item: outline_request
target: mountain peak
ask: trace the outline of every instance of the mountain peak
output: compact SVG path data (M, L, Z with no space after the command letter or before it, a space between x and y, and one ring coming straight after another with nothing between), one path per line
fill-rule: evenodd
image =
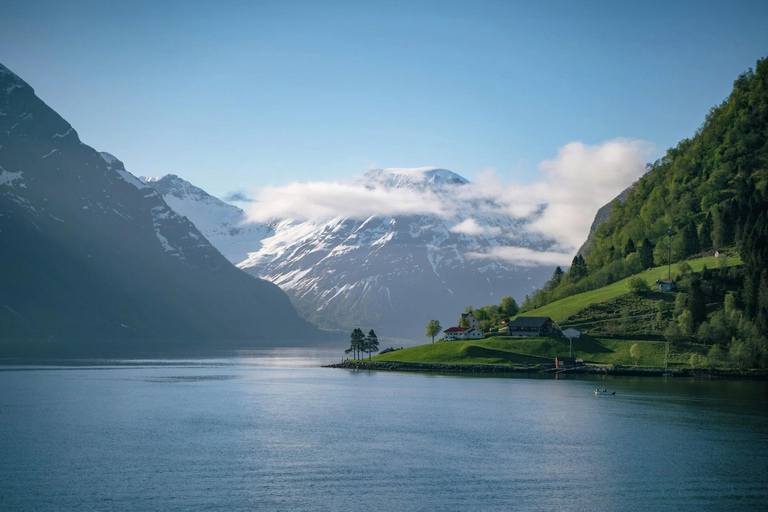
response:
M462 185L469 183L469 181L460 175L449 170L437 167L417 167L413 168L394 168L374 169L368 170L359 182L367 186L382 186L390 188L419 187L429 186Z

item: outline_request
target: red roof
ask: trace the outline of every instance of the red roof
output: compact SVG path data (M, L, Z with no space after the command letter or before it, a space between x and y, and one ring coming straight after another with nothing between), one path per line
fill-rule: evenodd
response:
M449 332L464 332L468 330L470 328L465 328L454 326L455 327L450 327L450 328L443 331L444 332L448 333Z

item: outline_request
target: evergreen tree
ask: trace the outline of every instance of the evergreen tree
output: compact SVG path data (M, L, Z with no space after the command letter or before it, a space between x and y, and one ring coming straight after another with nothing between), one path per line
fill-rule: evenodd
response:
M639 251L640 258L642 263L643 269L647 269L653 267L654 265L653 249L654 249L653 245L648 238L644 238L641 244Z
M555 286L559 284L561 281L564 275L564 273L560 266L557 266L554 272L553 271L552 281L554 282Z
M705 251L712 249L712 240L713 222L711 213L708 213L699 229L699 246L700 250Z
M577 281L587 276L588 274L587 266L583 257L581 254L577 254L572 260L572 264L569 270L568 275L572 281Z
M629 238L626 244L625 243L624 251L623 253L625 257L632 253L636 252L636 248L632 238Z
M714 217L713 238L713 243L715 248L721 249L733 243L734 237L734 220L731 214L730 208L727 204L718 208Z
M706 309L706 299L703 291L701 287L701 281L697 279L694 279L691 284L688 294L687 305L691 313L695 325L698 325L706 319L707 312Z
M353 353L353 358L358 359L358 354L362 354L364 348L365 340L365 336L363 332L360 328L355 328L352 332L350 336L351 342L349 348L345 350L345 354Z
M693 255L699 253L699 238L694 222L688 222L683 229L682 234L683 257L685 258Z
M378 339L373 329L371 329L366 337L364 342L366 351L369 357L369 362L371 359L371 353L379 350L379 344Z

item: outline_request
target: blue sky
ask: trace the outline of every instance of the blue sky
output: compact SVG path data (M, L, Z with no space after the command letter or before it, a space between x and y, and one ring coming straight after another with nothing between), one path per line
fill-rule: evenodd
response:
M503 179L523 183L537 179L537 164L556 156L560 147L577 140L589 145L620 137L645 140L655 147L650 159L694 132L710 108L727 97L735 77L768 53L768 2L535 2L440 2L157 2L3 2L0 23L0 61L30 83L44 100L74 125L85 143L118 156L135 175L178 174L220 197L235 189L252 190L265 184L283 185L293 181L345 179L370 167L442 166L472 179L490 167Z

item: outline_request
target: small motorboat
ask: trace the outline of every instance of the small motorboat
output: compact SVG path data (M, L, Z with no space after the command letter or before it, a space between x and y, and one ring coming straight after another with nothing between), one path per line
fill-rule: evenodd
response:
M602 391L598 389L594 389L594 394L597 396L615 396L616 392L614 391L608 391L607 389L603 389Z

